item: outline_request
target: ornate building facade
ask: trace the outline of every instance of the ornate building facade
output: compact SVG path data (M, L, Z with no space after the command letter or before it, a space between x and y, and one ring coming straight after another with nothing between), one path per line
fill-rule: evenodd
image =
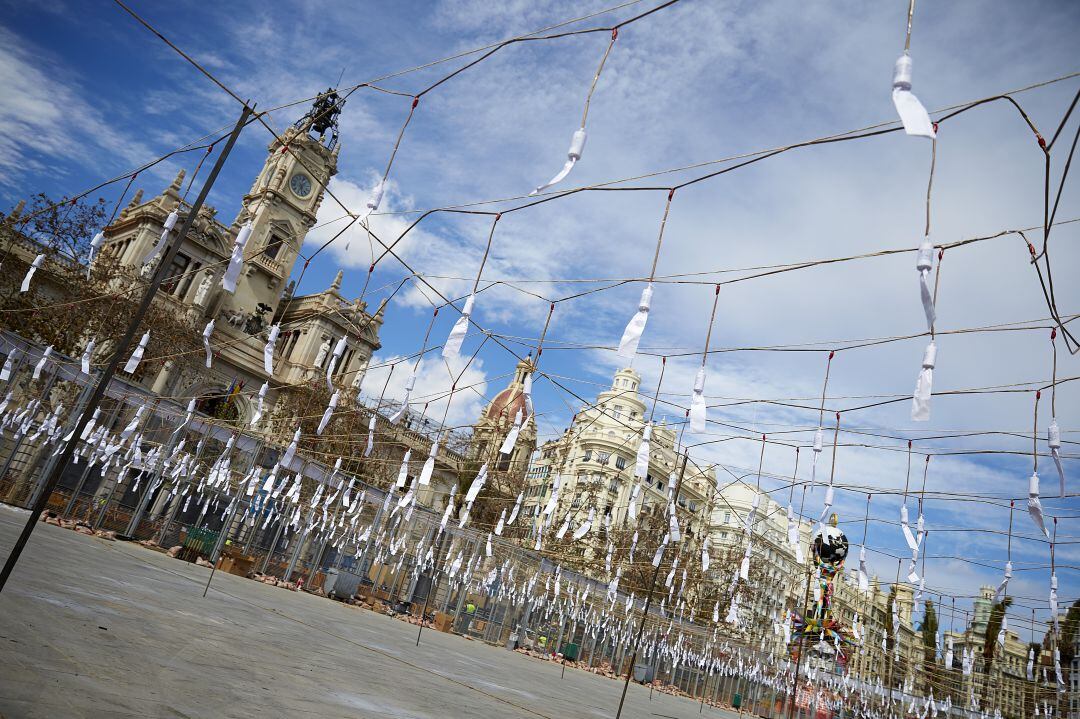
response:
M559 437L543 444L527 472L524 510L527 517L537 505L544 505L551 496L555 476L561 477L559 517L568 509L572 511L593 507L599 520L610 514L612 526L623 526L627 521L627 513L634 487L638 486L639 505L643 511L665 511L669 476L679 471L680 453L677 448L677 431L664 421L654 424L651 434L648 476L643 479L634 477L636 457L648 417L645 403L639 395L641 377L629 367L615 373L611 388L600 393L593 404L581 408L566 431ZM695 552L699 546L708 526L708 497L715 480L715 468L688 461L677 503L680 524Z
M203 206L167 273L157 300L172 305L200 327L213 318L215 326L211 342L216 352L212 368L183 367L168 361L149 382L155 393L201 397L199 409L214 414L224 397L229 397L229 417L247 421L255 411L254 394L267 382L266 404L271 408L281 391L326 374L330 353L340 338L346 337L347 347L331 374L335 386L358 388L373 353L381 346L378 337L382 313L369 313L363 300L349 300L341 295L341 272L324 292L295 296L289 279L308 231L314 226L327 183L337 170L338 151L337 108L328 111L320 97L312 111L268 145L265 163L242 202L242 208L229 226L219 221L214 207ZM144 201L141 190L104 232L106 242L101 255L111 256L124 265L139 267L159 240L170 212L188 209L183 190L184 171L159 195ZM222 281L238 232L249 222L252 229L234 293L224 291ZM280 327L271 375L265 371L263 353L272 324ZM148 277L157 260L142 269Z

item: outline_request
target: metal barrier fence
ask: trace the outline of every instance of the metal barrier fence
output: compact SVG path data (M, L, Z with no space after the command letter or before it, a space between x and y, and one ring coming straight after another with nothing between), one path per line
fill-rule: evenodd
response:
M445 562L454 550L471 557L481 557L488 535L451 522L440 534L440 514L420 504L399 518L391 531L402 550L387 558L387 547L375 542L376 527L390 529L385 490L356 480L354 490L368 493L357 522L372 528L364 543L336 545L303 529L316 509L303 506L306 516L295 531L287 526L287 515L273 515L274 502L261 489L248 498L238 488L233 496L205 487L197 494L196 473L170 484L159 467L125 465L102 467L83 458L63 468L62 479L47 500L50 513L134 540L148 540L164 548L181 546L180 558L192 561L202 556L214 564L225 555L240 557L249 571L319 587L329 575L345 590L384 601L393 609L443 620L444 628L499 646L525 646L541 652L575 654L578 663L592 668L608 663L618 675L628 671L635 633L626 630L640 623L641 603L617 591L612 607L627 607L621 626L600 626L587 619L608 604L606 583L561 569L562 582L579 594L587 587L592 601L573 612L555 611L555 602L524 601L501 583L450 581ZM652 607L634 670L636 681L659 679L700 700L715 702L741 696L745 709L764 717L787 716L790 700L790 666L763 650L762 634L756 647L744 636L718 636L718 629L667 616ZM147 447L175 448L181 440L198 447L201 470L232 441L232 475L241 477L258 467L263 478L281 453L257 434L193 417L179 434L175 429L185 419L186 407L122 378L112 379L97 424L117 432L143 407L141 438ZM59 397L75 398L61 437L73 426L94 384L75 360L53 353L35 381L30 376L43 357L43 348L12 333L1 333L0 362L12 358L7 386L13 404L25 407L37 399L42 420ZM0 437L0 501L25 508L33 504L55 462L59 443L28 433L1 432ZM509 565L522 577L537 577L541 588L557 569L550 560L513 542L493 537L492 554L477 566L481 573ZM310 481L341 487L332 469L300 452L290 469ZM689 662L657 649L673 625L689 655L724 654L724 663ZM794 716L821 716L816 696L796 704ZM418 546L430 546L435 561L415 554ZM747 668L756 662L767 669L755 677Z
M449 581L438 557L432 567L413 552L419 541L429 544L438 533L440 514L418 505L406 524L398 528L397 540L406 549L390 562L371 536L364 546L335 546L288 529L284 517L267 518L272 504L258 493L236 500L204 487L202 496L196 495L194 477L171 486L154 467L114 466L105 470L83 458L63 468L62 480L47 499L48 512L136 541L148 540L163 547L182 546L182 557L192 561L199 555L215 563L227 552L249 559L251 570L287 581L302 579L308 588L330 572L350 574L357 588L403 611L441 613L452 630L495 645L518 644L553 653L575 644L579 661L591 667L606 663L622 670L629 662L631 643L625 632L591 631L581 619L519 605L499 585L480 588ZM279 449L265 446L259 435L193 418L178 437L173 431L186 415L186 407L119 376L110 382L97 424L116 432L141 408L145 408L141 430L144 446L175 447L181 439L200 447L204 465L219 454L232 437L234 475L242 475L256 465L266 469L278 459ZM16 405L41 400L40 418L59 397L76 397L65 424L72 427L93 386L93 378L82 373L79 361L53 352L36 380L29 379L45 349L11 332L0 333L0 362L12 357L11 376L7 384ZM0 435L0 501L25 508L32 505L58 453L43 437L7 432ZM691 694L722 693L718 676L711 682L702 668L679 666L639 653L638 664ZM492 555L482 566L512 565L520 576L550 577L557 567L539 554L495 536ZM436 546L441 553L452 547L468 556L482 555L486 535L450 522ZM354 490L368 492L359 522L378 525L386 491L357 481ZM293 468L308 480L326 484L333 469L300 453ZM588 588L596 601L605 598L606 584L566 570L560 570L565 587ZM709 629L683 621L679 628L689 646L705 647ZM670 619L653 610L649 621L658 627ZM636 602L626 624L641 615ZM615 606L626 605L628 597L619 592Z

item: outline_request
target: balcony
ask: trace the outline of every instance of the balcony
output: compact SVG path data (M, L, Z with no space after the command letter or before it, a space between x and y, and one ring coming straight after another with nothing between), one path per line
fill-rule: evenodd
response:
M273 275L280 278L284 277L284 270L281 262L268 256L265 253L261 252L250 259L251 261L260 266Z

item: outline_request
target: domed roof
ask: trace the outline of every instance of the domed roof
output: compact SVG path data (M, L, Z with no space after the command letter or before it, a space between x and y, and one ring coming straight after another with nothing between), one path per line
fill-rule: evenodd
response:
M524 393L524 383L526 375L532 371L531 356L517 363L514 378L508 386L497 394L483 412L483 418L500 421L512 422L520 408L523 419L528 415Z
M526 404L522 388L512 386L506 388L497 394L485 410L484 417L496 420L503 418L511 422L520 408L524 417L526 413Z

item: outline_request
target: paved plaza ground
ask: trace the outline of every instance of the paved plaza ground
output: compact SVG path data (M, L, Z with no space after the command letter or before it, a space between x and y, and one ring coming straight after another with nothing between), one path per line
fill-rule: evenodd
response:
M43 524L38 527L0 599L0 715L6 719L29 717L237 717L267 719L281 717L474 717L479 719L517 717L614 717L623 683L570 668L561 680L559 665L428 629L416 648L416 626L316 596L288 591L218 572L206 599L201 595L210 571L125 542L112 542ZM636 719L734 716L683 698L657 694L650 700L647 688L631 683L623 716ZM5 557L27 515L0 504L0 554Z

